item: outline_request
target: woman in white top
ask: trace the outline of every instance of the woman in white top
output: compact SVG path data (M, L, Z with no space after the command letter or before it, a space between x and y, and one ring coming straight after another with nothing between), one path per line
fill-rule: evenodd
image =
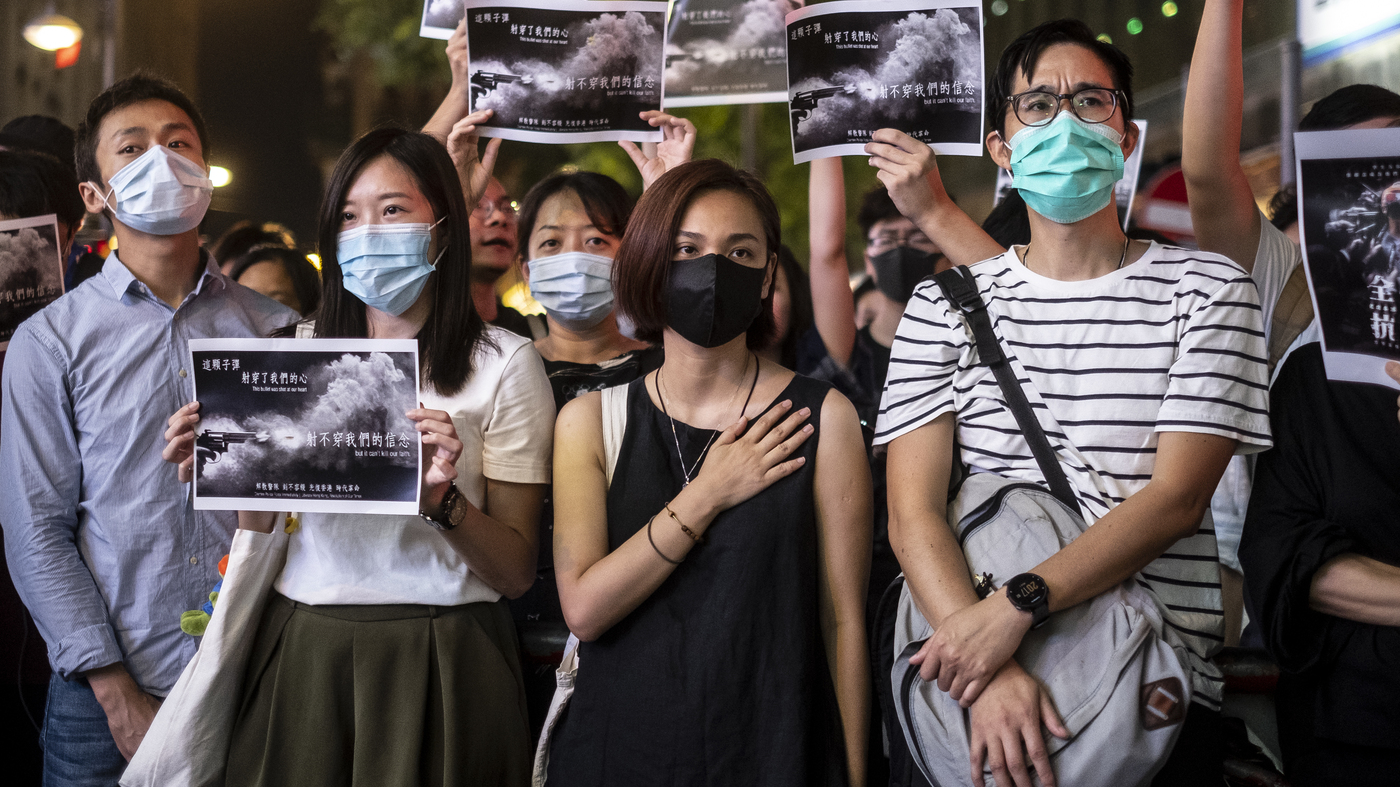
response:
M514 629L501 597L524 594L534 579L537 517L550 473L553 402L540 358L528 340L484 324L471 305L467 211L461 182L444 146L426 134L382 128L360 138L342 156L331 177L319 224L325 294L314 324L302 323L298 336L418 339L422 371L420 408L406 412L423 437L422 516L306 514L291 538L286 562L261 620L241 699L229 756L227 785L297 785L524 784L528 778L530 745ZM167 455L188 477L197 403L172 417ZM270 532L276 515L240 511L240 527ZM463 119L449 145L474 147L473 116ZM386 275L385 260L390 259L409 274ZM468 154L468 169L481 169Z

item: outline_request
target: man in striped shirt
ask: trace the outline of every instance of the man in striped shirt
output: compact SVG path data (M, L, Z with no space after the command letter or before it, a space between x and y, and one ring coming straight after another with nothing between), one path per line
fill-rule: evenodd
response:
M989 151L998 165L1012 170L1031 211L1032 242L971 267L1011 364L1078 497L1090 527L1083 536L1032 571L1049 587L1049 613L1073 607L1131 578L1152 593L1169 628L1185 643L1192 677L1192 706L1172 757L1153 783L1191 785L1219 781L1223 754L1219 744L1221 676L1209 659L1223 639L1219 571L1213 532L1201 527L1212 493L1231 455L1269 447L1265 350L1256 290L1244 270L1224 257L1127 240L1118 223L1110 189L1139 136L1131 122L1131 66L1124 55L1077 21L1062 20L1037 27L1009 45L989 86ZM1030 764L1046 786L1055 784L1040 727L1063 731L1046 690L1012 659L1033 617L1012 605L1003 590L980 602L945 514L955 441L969 470L1045 483L989 368L980 365L966 325L931 282L914 293L896 337L875 440L889 445L890 534L917 606L937 631L917 657L922 673L970 710L973 782L981 786L984 761L1001 784L1031 785Z

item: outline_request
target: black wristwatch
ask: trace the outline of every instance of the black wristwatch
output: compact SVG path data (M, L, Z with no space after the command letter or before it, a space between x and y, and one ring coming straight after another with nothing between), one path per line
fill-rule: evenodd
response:
M1050 615L1048 586L1044 579L1032 573L1023 573L1012 578L1005 585L1008 599L1016 609L1031 613L1032 617L1032 629L1038 628L1046 622Z
M441 513L436 519L420 508L419 516L439 531L450 531L456 527L453 515L462 498L460 493L455 483L451 483L441 502Z

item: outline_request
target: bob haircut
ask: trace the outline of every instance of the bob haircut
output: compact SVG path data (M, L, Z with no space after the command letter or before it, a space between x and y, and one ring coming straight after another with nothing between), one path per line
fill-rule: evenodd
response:
M696 198L713 191L727 191L744 196L751 202L763 228L765 244L765 265L771 268L781 245L779 212L768 190L755 176L718 159L704 159L680 165L657 179L638 201L615 259L613 274L613 287L618 308L633 321L638 340L659 344L668 321L666 293L673 265L674 244L685 213ZM751 349L762 348L767 344L775 328L771 304L774 287L770 287L758 315L747 330L746 345Z
M529 241L543 204L551 197L565 191L574 193L583 205L590 222L600 231L619 239L625 234L633 203L623 187L610 177L595 172L579 171L556 173L545 178L530 189L521 202L517 223L517 248L523 260L531 260Z
M986 107L988 124L1004 138L1007 113L1011 110L1009 102L1017 74L1023 73L1030 79L1041 57L1049 47L1060 44L1073 44L1086 49L1100 60L1113 75L1113 87L1121 93L1118 110L1122 115L1125 124L1132 121L1134 107L1132 83L1133 68L1129 57L1114 45L1098 40L1094 32L1083 22L1075 19L1061 19L1043 23L1016 38L1003 52L989 84Z
M248 269L262 262L271 262L280 265L291 282L303 315L313 313L320 301L322 285L319 274L312 264L298 250L275 244L257 245L235 260L227 276L237 282Z
M396 127L385 127L369 131L353 143L340 157L330 177L320 211L318 241L323 262L321 304L316 316L315 337L363 338L368 335L366 304L345 289L337 255L342 210L349 192L366 165L381 157L390 157L407 170L430 205L436 219L445 219L446 248L429 282L433 295L433 309L417 338L424 377L440 395L452 395L460 391L471 375L478 344L490 343L482 320L472 304L470 272L471 251L466 204L457 171L443 145L427 134Z

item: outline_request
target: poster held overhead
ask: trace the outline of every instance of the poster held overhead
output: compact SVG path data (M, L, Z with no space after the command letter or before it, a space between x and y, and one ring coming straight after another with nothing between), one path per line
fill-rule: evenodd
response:
M1383 370L1388 360L1400 361L1400 336L1397 331L1397 287L1400 283L1400 129L1296 132L1299 233L1314 310L1322 330L1325 369L1330 380L1367 383L1400 388Z
M462 19L464 14L463 0L424 0L424 7L420 30L421 37L445 40L449 38Z
M491 119L478 127L481 136L533 142L564 143L628 140L657 142L665 135L640 118L640 112L662 109L666 4L658 0L599 1L595 0L465 0L471 110L494 109Z
M56 214L0 221L0 352L5 351L14 332L19 324L61 296L64 292L63 285L64 264L61 256Z
M418 354L415 340L324 339L203 339L190 341L195 397L201 406L195 452L194 507L198 510L238 510L417 515L421 468L419 433L405 412L418 407Z
M978 156L982 154L984 77L981 8L977 0L838 0L800 9L787 16L788 92L795 163L842 155L862 155L875 130L892 127L926 143L938 154Z
M787 100L786 50L784 40L786 15L802 5L801 0L675 0L669 22L665 54L665 106L676 107L782 102Z

